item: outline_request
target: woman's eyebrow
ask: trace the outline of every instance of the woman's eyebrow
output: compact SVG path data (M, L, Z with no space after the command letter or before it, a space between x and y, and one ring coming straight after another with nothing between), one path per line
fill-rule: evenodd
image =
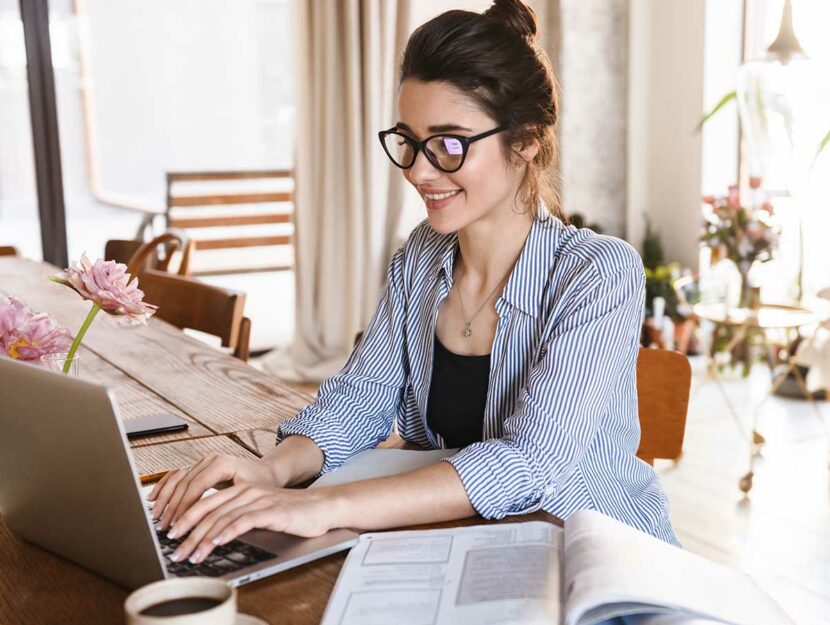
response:
M429 126L427 131L436 133L445 132L457 131L472 132L472 130L468 128L455 124L443 124L441 125ZM412 133L413 132L409 126L402 122L398 121L396 124L396 128Z

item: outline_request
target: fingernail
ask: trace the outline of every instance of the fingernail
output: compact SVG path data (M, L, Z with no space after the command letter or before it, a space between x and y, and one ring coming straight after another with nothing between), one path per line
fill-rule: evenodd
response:
M220 545L222 542L222 536L216 536L212 541L213 544L216 545Z
M176 562L181 558L181 553L177 549L170 557L171 561Z
M171 539L175 539L177 535L177 530L175 527L171 526L171 527L167 534L167 537Z
M193 553L189 559L190 564L196 564L200 561L201 557L201 552L197 550L197 551Z

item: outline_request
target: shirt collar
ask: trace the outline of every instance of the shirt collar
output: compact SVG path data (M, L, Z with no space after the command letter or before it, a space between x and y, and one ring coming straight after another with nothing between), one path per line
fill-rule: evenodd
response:
M547 283L554 257L556 237L547 236L545 231L555 227L557 220L552 218L534 219L522 251L506 284L501 297L511 305L526 314L534 318L538 316L542 302L543 289Z
M562 222L554 218L534 218L523 249L505 286L501 298L510 305L535 318L539 315L543 290L549 276L554 257L556 237L546 236L545 231L555 227ZM437 255L434 271L437 278L443 273L449 289L452 285L453 264L458 245L457 234L447 235L443 245L443 251Z
M436 262L434 268L434 272L437 278L443 273L449 286L451 287L453 278L453 268L455 255L458 247L458 238L457 233L453 233L445 237L442 247L443 251L436 256Z

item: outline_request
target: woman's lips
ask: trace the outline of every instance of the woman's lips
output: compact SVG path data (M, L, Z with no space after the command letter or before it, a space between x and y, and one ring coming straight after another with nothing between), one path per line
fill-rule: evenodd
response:
M438 210L444 208L456 198L461 192L460 188L450 196L442 199L430 199L424 196L424 200L426 204L428 210Z

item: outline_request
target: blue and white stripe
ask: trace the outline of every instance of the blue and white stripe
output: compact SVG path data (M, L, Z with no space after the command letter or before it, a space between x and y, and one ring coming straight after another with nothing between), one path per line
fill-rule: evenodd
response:
M593 508L671 543L678 544L669 520L667 499L651 466L635 458L640 436L637 412L636 369L644 293L644 275L640 257L628 243L548 219L534 219L526 244L495 306L499 317L491 355L490 381L483 426L483 441L468 446L447 460L458 472L474 508L486 519L544 510L564 519L578 509ZM322 472L330 471L355 454L386 440L394 424L402 438L429 448L443 448L443 440L428 427L426 419L438 306L451 290L457 235L438 235L424 221L390 261L386 291L366 331L342 371L322 384L316 401L279 427L278 440L295 433L312 438L326 456Z

